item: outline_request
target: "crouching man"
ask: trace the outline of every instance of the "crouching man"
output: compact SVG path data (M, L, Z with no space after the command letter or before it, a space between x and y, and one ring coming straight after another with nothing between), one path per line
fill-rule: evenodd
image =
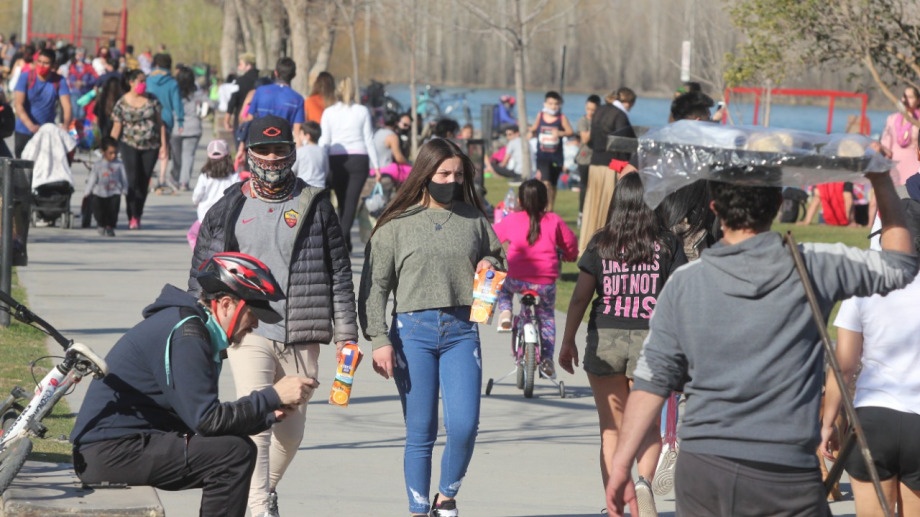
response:
M244 516L256 449L249 436L263 431L284 418L287 411L305 402L318 383L314 379L290 376L233 402L218 401L218 380L225 349L257 326L259 322L273 323L282 319L268 304L285 297L267 266L250 256L238 253L217 253L201 265L196 276L202 288L199 299L169 284L164 287L158 299L143 311L144 320L126 333L106 357L110 373L102 380L91 383L72 433L75 472L85 484L116 483L151 486L165 490L203 489L199 515Z

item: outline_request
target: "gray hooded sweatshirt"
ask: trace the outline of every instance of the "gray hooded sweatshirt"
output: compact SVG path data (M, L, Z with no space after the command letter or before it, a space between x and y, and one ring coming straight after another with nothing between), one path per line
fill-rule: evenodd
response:
M720 243L704 252L700 260L678 268L663 290L650 323L650 331L635 371L634 388L666 397L671 391L683 391L688 398L679 437L682 451L799 468L817 468L816 448L820 439L818 415L824 376L824 353L803 288L792 259L779 234L768 231L729 247ZM894 252L865 251L838 244L800 244L825 320L837 300L886 292L906 286L917 274L917 257Z

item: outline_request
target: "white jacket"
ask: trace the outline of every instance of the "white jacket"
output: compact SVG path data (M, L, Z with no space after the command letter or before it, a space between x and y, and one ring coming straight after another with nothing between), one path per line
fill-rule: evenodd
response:
M52 123L42 124L39 129L29 141L22 152L21 159L34 161L32 183L32 189L45 184L54 182L65 181L73 185L73 179L68 154L76 148L76 141L67 131Z

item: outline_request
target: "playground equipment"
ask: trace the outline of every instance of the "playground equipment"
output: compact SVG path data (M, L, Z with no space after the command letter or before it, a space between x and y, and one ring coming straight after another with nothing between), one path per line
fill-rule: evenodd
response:
M98 34L84 34L84 0L71 0L70 33L33 32L33 18L34 14L33 5L35 0L25 0L25 27L26 41L31 41L35 39L50 39L67 41L76 46L90 47L87 42L92 43L92 48L96 50L103 46L108 46L108 42L114 39L122 53L126 52L127 39L128 17L127 0L122 0L120 10L103 9ZM56 9L60 7L59 0L52 2L46 2L50 8Z
M838 98L845 99L859 99L861 103L858 125L858 132L865 135L869 135L871 131L870 123L867 115L868 95L864 93L857 93L833 90L820 90L779 88L767 89L760 87L732 87L724 90L724 99L726 106L730 108L732 95L752 94L754 98L753 120L752 125L758 125L760 121L761 106L765 96L768 103L771 98L775 96L828 98L828 111L826 131L829 135L832 131L835 105ZM727 118L723 118L722 123L728 123Z

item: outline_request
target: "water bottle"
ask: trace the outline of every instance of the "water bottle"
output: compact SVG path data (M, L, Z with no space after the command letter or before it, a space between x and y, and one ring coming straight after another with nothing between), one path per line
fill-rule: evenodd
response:
M515 193L513 188L509 188L509 190L504 199L504 216L517 210L517 197Z

